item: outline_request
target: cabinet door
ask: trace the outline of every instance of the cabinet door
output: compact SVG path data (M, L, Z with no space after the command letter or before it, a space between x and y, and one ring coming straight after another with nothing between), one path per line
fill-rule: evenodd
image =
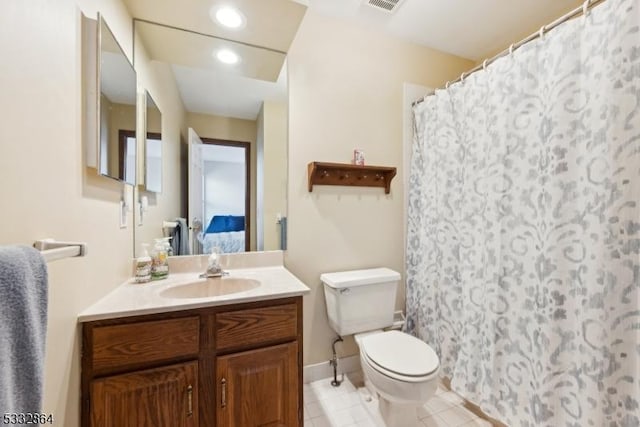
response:
M291 343L217 357L217 390L218 396L217 427L294 427L299 425L298 414L298 368L297 343Z
M164 367L97 379L91 382L91 427L198 427L198 410L197 361Z

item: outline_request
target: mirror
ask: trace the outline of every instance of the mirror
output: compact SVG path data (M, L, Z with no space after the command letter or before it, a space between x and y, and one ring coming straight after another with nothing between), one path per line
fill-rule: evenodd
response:
M102 16L99 16L99 67L100 95L98 104L99 112L99 122L98 171L102 175L133 185L136 183L136 103L137 93L136 72L121 48Z
M241 252L250 250L251 222L251 192L250 173L251 169L250 142L201 139L193 129L189 128L189 144L188 151L189 165L188 176L189 180L188 197L189 203L188 210L196 240L192 247L194 253L228 253Z
M188 172L188 185L184 185L186 204L181 210L190 230L190 254L207 253L216 246L224 253L252 250L274 250L282 248L279 218L286 217L288 96L286 72L286 52L276 49L259 47L253 44L234 41L144 20L134 19L136 46L143 45L152 67L172 73L185 109L181 136L187 148L181 163ZM162 221L146 222L141 226L152 231L137 231L134 236L136 252L145 242L136 237L171 235L173 218L162 218ZM222 51L233 51L240 59L234 64L224 64L216 56ZM298 3L286 2L286 7L299 7ZM299 20L289 38L290 43L298 26ZM302 20L304 7L296 19Z
M145 190L150 192L161 193L162 189L162 141L161 130L162 116L158 107L148 91L145 91L146 105L145 124L146 122L145 155L145 160L144 164L145 172Z

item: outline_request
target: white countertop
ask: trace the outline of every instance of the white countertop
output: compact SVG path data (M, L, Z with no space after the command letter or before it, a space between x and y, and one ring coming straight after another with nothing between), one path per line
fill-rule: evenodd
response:
M189 272L183 272L171 273L167 279L137 285L132 279L121 285L78 315L78 321L83 322L148 314L168 312L207 307L234 304L297 296L309 293L310 289L282 265L251 268L241 268L225 270L230 274L224 277L232 278L236 277L259 280L260 285L250 290L222 295L199 298L174 298L161 295L164 290L176 286L204 280L199 278L199 273Z

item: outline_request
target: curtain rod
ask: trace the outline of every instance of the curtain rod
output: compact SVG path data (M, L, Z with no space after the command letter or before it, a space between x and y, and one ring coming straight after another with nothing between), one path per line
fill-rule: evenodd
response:
M491 58L485 60L470 70L462 73L456 80L446 82L445 90L452 84L462 81L470 75L481 70L485 70L487 66L502 57L512 54L513 51L534 40L541 37L547 32L572 19L583 15L587 15L589 10L599 4L606 0L586 0L583 5L567 13L549 24L542 26L539 31L535 32L519 42L511 44L509 47ZM426 95L422 98L413 102L411 106L416 106L435 93L435 90Z

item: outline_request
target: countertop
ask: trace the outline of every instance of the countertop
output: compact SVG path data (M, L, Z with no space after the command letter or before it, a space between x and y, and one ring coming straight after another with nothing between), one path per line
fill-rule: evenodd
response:
M132 278L119 286L100 300L80 313L78 317L78 322L84 322L132 316L176 311L206 307L225 305L258 301L304 295L310 292L310 289L282 265L271 265L252 268L241 268L225 269L229 274L226 278L242 278L259 280L260 285L249 290L221 295L197 298L178 298L163 296L162 292L169 288L204 280L198 277L200 273L190 272L179 272L171 273L167 279L137 285Z

